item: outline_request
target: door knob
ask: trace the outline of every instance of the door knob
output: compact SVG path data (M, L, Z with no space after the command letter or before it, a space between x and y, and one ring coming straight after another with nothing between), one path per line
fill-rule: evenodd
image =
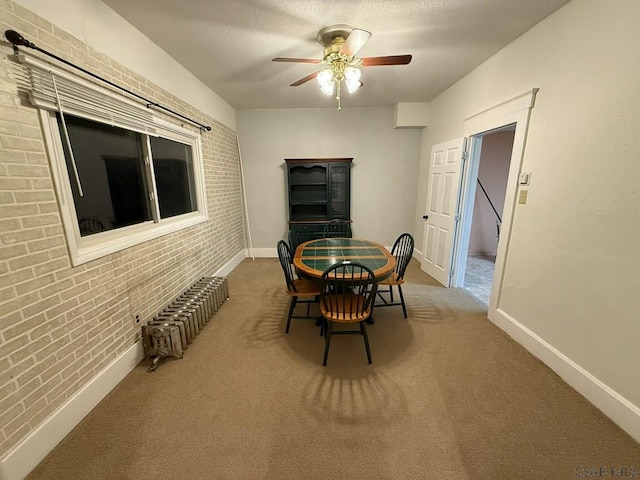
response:
M422 219L423 218L425 220L426 220L430 217L427 215L423 215Z

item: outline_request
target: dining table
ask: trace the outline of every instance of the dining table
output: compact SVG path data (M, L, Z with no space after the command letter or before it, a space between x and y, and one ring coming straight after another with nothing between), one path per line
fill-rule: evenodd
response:
M335 264L345 262L359 263L371 269L377 283L391 275L396 265L396 261L387 248L380 244L371 240L351 238L323 238L308 241L300 244L296 249L293 260L293 265L302 276L314 279L320 279L324 271Z
M300 276L319 280L326 269L338 263L349 262L362 264L372 270L376 283L391 275L396 265L396 260L385 246L371 240L355 238L323 238L304 242L297 247L293 258L293 264ZM367 323L373 323L372 317Z

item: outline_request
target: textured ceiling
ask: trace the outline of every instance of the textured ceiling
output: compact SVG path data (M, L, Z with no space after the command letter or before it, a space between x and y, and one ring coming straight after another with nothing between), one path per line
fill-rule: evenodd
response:
M372 32L372 36L356 56L362 57L413 54L410 65L365 67L362 76L364 87L352 95L343 93L343 107L393 105L399 102L421 102L430 100L541 20L569 1L566 0L338 0L102 0L142 32L235 108L288 108L333 107L336 101L321 93L314 80L297 87L289 87L291 83L317 70L317 64L272 63L274 57L322 58L322 47L315 38L319 30L329 25L346 24Z

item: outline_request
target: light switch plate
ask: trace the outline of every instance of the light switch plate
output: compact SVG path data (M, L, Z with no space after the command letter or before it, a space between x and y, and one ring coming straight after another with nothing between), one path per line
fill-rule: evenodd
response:
M518 203L521 204L526 204L527 202L527 200L528 190L522 190L519 192Z

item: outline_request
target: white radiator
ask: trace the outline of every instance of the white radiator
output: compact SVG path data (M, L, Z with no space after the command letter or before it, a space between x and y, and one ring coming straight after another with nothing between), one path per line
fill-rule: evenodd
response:
M182 358L185 351L215 313L229 296L228 283L226 277L203 277L179 296L150 321L142 327L142 335L144 347L147 358L153 360L149 370L154 372L158 367L160 361L167 357Z

